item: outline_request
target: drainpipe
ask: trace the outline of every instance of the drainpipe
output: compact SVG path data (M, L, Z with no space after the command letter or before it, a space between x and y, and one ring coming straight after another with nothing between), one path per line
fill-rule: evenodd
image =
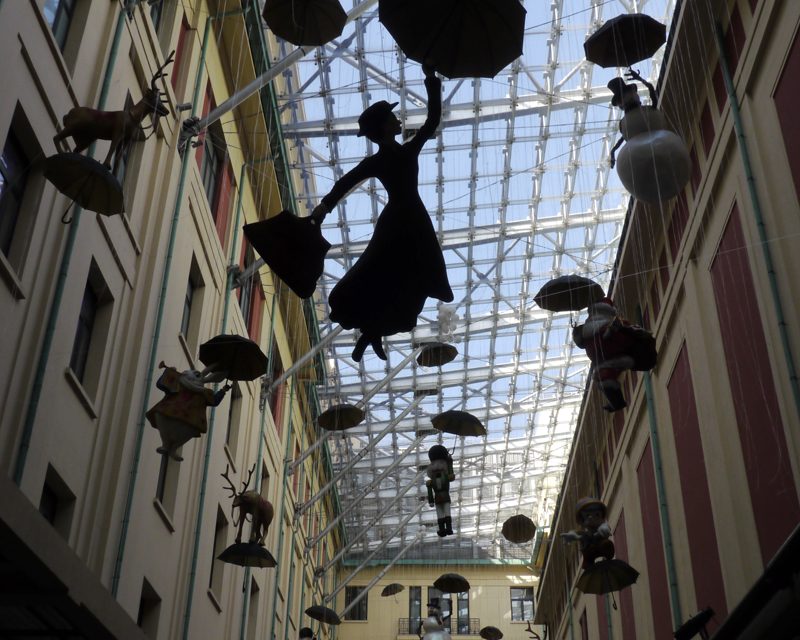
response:
M125 508L112 581L112 596L117 594L125 549L140 458L147 409L150 401L150 390L152 386L153 375L156 365L157 349L159 341L165 306L167 290L177 232L178 223L191 154L187 153L183 155L178 186L168 239L167 251L157 306L156 317L151 343L142 402L136 429L136 439L134 449L134 455L126 499ZM206 22L202 44L200 62L196 78L193 103L195 109L198 102L211 22L212 18L208 17ZM210 438L210 432L206 435Z
M609 594L604 594L604 604L606 612L607 624L607 640L613 640L613 629L611 613L611 607L609 603Z
M669 587L673 626L676 630L683 622L678 590L678 583L674 557L674 552L663 471L662 459L657 424L654 395L652 385L651 375L649 371L644 371L643 378L647 408L649 432L652 449L653 461L661 525ZM638 323L643 326L641 307L637 306Z
M42 345L37 364L23 424L21 440L18 449L13 474L13 479L17 486L21 485L22 477L31 440L44 380L62 300L83 208L75 204L72 221L69 226L65 248L59 269L52 303L49 312ZM103 79L97 108L102 110L106 103L111 85L111 81L125 22L125 12L119 11L108 61ZM96 146L93 142L86 156L91 157Z
M788 325L785 318L782 301L778 285L776 272L772 257L761 205L755 184L755 180L744 130L738 98L736 94L724 46L723 32L718 21L715 25L716 42L720 60L720 65L730 105L737 142L742 160L752 207L757 226L763 257L767 270L772 300L778 323L778 330L788 370L790 383L797 412L800 416L800 384L788 334Z

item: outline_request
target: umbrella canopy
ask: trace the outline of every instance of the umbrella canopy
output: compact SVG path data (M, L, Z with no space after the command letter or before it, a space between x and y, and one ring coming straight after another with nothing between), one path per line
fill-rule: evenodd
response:
M268 27L278 36L298 46L312 45L317 46L324 45L341 34L347 19L345 11L337 0L266 0L263 12L263 17Z
M519 544L529 542L534 536L536 531L536 527L532 520L523 514L518 514L506 520L502 527L502 535L511 542Z
M618 591L636 582L639 573L624 561L617 559L599 561L585 570L577 582L576 587L584 593L590 593L600 595L614 591Z
M381 592L381 596L388 597L396 594L404 590L405 588L404 586L398 583L392 583L383 588Z
M480 629L479 635L486 640L501 640L503 637L503 633L497 627L491 626L487 626Z
M458 352L457 348L453 345L442 343L430 343L425 345L417 358L417 363L422 366L429 367L439 367L454 360Z
M342 404L331 407L318 416L318 422L319 426L327 430L334 431L342 431L353 427L361 423L364 418L364 411L356 406L347 404Z
M313 223L310 217L300 218L285 209L277 215L264 221L248 224L243 227L244 233L248 240L270 268L301 298L307 298L313 295L317 281L322 274L325 255L331 245L322 237L320 225Z
M502 69L522 54L526 10L518 0L438 0L379 0L379 19L394 38L402 51L413 60L431 65L436 71L449 78L493 77Z
M45 159L43 175L60 191L85 209L105 215L121 214L124 210L123 192L120 183L104 165L92 158L76 153L71 152L57 154Z
M541 308L551 311L576 311L588 307L591 303L605 296L602 287L591 279L577 275L566 275L551 280L544 285L533 299Z
M445 573L436 579L433 586L444 593L460 593L468 591L470 589L470 585L466 578L457 573Z
M586 59L602 67L628 67L640 61L651 57L666 41L666 26L647 15L638 13L620 15L606 22L584 42Z
M215 370L224 371L227 379L232 380L253 380L265 374L267 369L268 359L255 342L241 336L235 335L221 334L202 344L199 350L199 360L207 366L214 366Z
M463 411L452 410L441 413L432 418L433 425L437 430L460 436L486 436L486 430L482 423L475 416Z
M301 628L299 633L299 637L301 640L305 638L313 638L313 631L311 628L307 627L302 627L304 628Z
M264 568L277 566L277 562L270 552L256 543L246 543L234 543L224 550L217 558L224 562L241 566Z
M341 624L341 620L335 611L322 605L314 605L305 610L306 615L318 621L329 624L336 625Z

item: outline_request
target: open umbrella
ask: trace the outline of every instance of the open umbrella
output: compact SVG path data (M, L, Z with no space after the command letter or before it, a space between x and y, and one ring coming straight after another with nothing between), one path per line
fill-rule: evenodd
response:
M583 43L586 59L605 68L612 67L628 67L640 61L651 57L666 41L666 26L646 14L635 13L620 15L607 21Z
M460 593L468 591L470 589L470 585L466 578L456 573L445 573L434 581L434 587L444 593Z
M285 209L277 215L266 220L245 225L243 229L246 237L268 266L301 298L307 298L313 295L317 281L322 274L325 256L331 245L322 236L320 226L312 221L310 217L299 218Z
M480 629L479 635L486 640L501 640L503 637L503 632L496 627L492 626L487 626Z
M511 542L520 544L528 542L534 537L536 531L536 527L532 520L523 514L519 514L509 518L504 522L501 530L504 537Z
M402 51L410 58L418 62L430 64L436 71L449 78L493 77L502 69L522 54L525 17L526 12L519 0L415 0L379 0L379 19L394 38Z
M392 583L383 588L381 592L381 596L386 597L394 595L404 590L405 588L402 584L396 583Z
M341 620L335 611L322 605L313 605L305 610L306 615L318 621L329 624L336 625L341 624Z
M263 12L264 19L268 27L278 36L298 46L312 45L317 46L323 45L340 35L348 17L338 0L266 0Z
M266 374L268 359L255 342L241 336L235 335L221 334L202 344L199 350L199 360L207 366L214 366L215 370L224 371L227 379L232 380L252 380Z
M342 431L353 427L361 423L364 418L364 411L356 406L347 404L334 405L322 413L318 418L318 423L320 427L330 431Z
M239 543L235 543L226 548L217 558L224 562L247 567L257 567L261 568L277 566L277 562L270 552L263 547L255 543L243 542Z
M618 591L636 582L639 572L623 561L618 559L611 559L597 562L583 572L576 584L577 588L584 593L590 593L600 595L614 591Z
M605 296L601 286L589 278L577 275L567 275L555 278L546 283L534 297L534 301L543 309L553 311L576 311L589 306L593 302Z
M44 176L60 191L85 209L105 215L121 214L124 210L123 192L120 183L107 167L92 158L73 152L55 154L44 161Z
M439 430L459 436L486 436L486 430L482 423L474 416L464 411L450 410L437 415L431 419L434 427Z
M417 359L417 363L422 366L429 367L438 367L448 363L455 359L458 353L457 348L452 345L438 342L434 343L425 344Z

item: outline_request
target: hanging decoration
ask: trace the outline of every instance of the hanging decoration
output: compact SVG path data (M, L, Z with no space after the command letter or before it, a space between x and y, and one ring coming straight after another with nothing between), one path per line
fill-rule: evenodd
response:
M155 129L158 118L170 114L162 96L166 94L157 88L157 81L168 74L163 70L173 62L174 50L167 59L155 72L140 101L121 111L102 111L88 107L73 107L62 119L64 128L53 137L57 150L60 142L71 136L76 144L74 151L59 153L46 159L44 165L44 176L61 192L85 209L105 215L119 214L124 211L122 187L115 176L124 150L131 142L147 139L141 124L148 115L153 119L152 128ZM81 153L97 140L109 140L111 144L103 164ZM62 222L68 222L65 212Z
M434 598L428 605L428 617L422 623L422 640L451 640L451 634L445 629L438 598Z
M345 404L341 404L330 407L320 414L317 420L320 427L330 431L342 431L356 426L362 422L365 415L364 411L355 405Z
M584 49L587 60L605 68L614 67L627 67L653 56L666 41L666 26L648 15L640 13L620 15L607 21L584 42Z
M382 589L381 594L382 597L386 597L394 595L403 591L405 588L402 584L396 583L391 583Z
M234 527L238 527L235 542L223 551L218 557L222 561L242 566L257 567L275 567L277 563L273 556L263 546L268 530L274 516L273 505L256 490L247 490L248 486L256 467L255 463L250 470L241 491L237 491L236 487L230 478L228 465L222 476L229 485L226 490L230 491L232 500L231 517ZM242 543L242 529L248 515L252 520L250 536L247 542ZM238 509L238 521L233 513Z
M588 307L591 303L604 297L605 293L599 284L588 278L578 275L566 275L552 279L545 284L534 297L534 301L543 309L556 312L567 311L576 311Z
M336 612L329 608L322 605L313 605L305 610L305 614L311 618L320 622L333 625L337 625L341 624L341 620Z
M302 627L299 632L299 640L314 640L314 634L312 629L308 627Z
M425 344L421 352L418 356L416 360L420 366L429 367L440 367L454 360L458 353L456 346L444 343L434 342Z
M316 288L317 281L322 274L326 255L331 246L322 236L320 226L310 217L299 218L286 209L266 220L244 225L243 230L246 237L255 250L275 274L300 298L308 298L312 296Z
M481 437L486 435L486 430L480 420L468 412L455 410L450 410L434 416L431 420L433 425L437 430L459 436L476 436Z
M447 78L493 77L506 66L522 55L526 11L519 0L438 0L434 3L427 0L379 0L379 19L396 41L401 50L412 60L429 65Z
M444 593L462 593L467 591L470 589L470 585L466 578L456 573L445 573L435 580L433 586Z
M639 326L631 324L619 316L611 298L603 298L589 306L587 319L584 324L575 327L572 334L574 343L580 348L585 349L594 367L594 374L608 402L604 407L605 411L614 412L620 410L627 406L617 379L624 370L648 371L656 365L657 357L654 337L650 332Z
M201 362L211 369L225 372L225 376L228 380L245 381L254 380L266 373L268 364L267 357L255 342L242 336L229 334L221 334L203 343L200 347L198 356Z
M500 640L503 638L503 634L501 630L496 627L492 626L486 626L481 628L479 634L481 638L484 638L484 640Z
M297 46L322 46L341 35L348 17L338 0L266 0L264 4L263 17L268 27L278 36Z
M568 542L579 542L583 561L582 565L583 571L575 586L584 593L590 593L600 595L620 590L636 582L639 573L624 561L614 558L615 552L614 546L610 539L612 530L606 520L607 508L603 502L594 498L586 497L579 500L576 507L576 521L580 528L561 534L562 539Z
M433 445L428 452L430 463L425 471L428 478L426 482L428 505L436 507L438 529L437 533L440 538L453 534L450 504L451 500L449 490L450 482L455 479L452 457L444 445Z
M503 536L511 542L519 544L526 543L534 538L536 531L536 526L530 518L522 514L518 514L507 519L503 524L501 531Z

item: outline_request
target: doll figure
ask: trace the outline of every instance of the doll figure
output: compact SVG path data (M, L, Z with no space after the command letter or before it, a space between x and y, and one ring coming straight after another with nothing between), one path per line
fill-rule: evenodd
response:
M578 501L576 509L576 521L580 528L560 535L566 542L579 542L583 560L582 565L583 573L577 583L577 588L585 593L595 593L600 594L621 589L634 583L639 573L622 560L614 559L615 551L611 536L611 528L606 520L607 509L604 503L594 498L584 497Z
M451 635L444 627L440 608L438 603L438 599L434 599L434 601L428 604L428 618L422 622L423 640L451 640Z
M436 506L438 529L437 534L441 537L453 534L450 504L449 484L455 477L453 467L453 461L446 447L439 445L433 445L428 452L428 456L431 462L426 471L428 478L426 484L429 506Z
M391 111L397 104L380 101L367 108L358 119L359 134L378 144L378 152L364 159L353 169L340 178L311 214L312 219L319 223L350 190L368 178L377 177L386 189L388 200L375 225L374 233L362 255L330 292L330 319L347 329L358 328L362 331L352 356L355 361L360 361L367 346L371 344L378 358L387 359L382 347L382 337L412 330L428 296L449 303L453 298L446 271L444 258L431 220L418 192L418 157L425 142L433 137L441 117L441 82L430 68L423 66L428 100L428 116L418 132L404 145L394 139L401 131L401 123Z
M657 356L653 336L643 328L631 324L619 317L611 299L606 297L589 305L587 321L573 329L573 340L578 347L585 349L595 368L594 373L608 402L604 407L605 411L614 412L620 410L627 406L621 390L621 386L617 378L625 370L648 370L655 366Z
M194 370L187 370L181 373L173 367L167 367L162 361L158 367L165 369L157 383L158 389L164 392L165 396L148 411L146 416L151 425L159 431L163 444L156 452L169 456L178 462L184 460L176 451L190 439L199 437L208 430L206 410L208 406L216 406L220 404L225 394L231 387L227 384L215 393L203 385L225 380L226 375L224 371L215 371L208 368L201 372Z

